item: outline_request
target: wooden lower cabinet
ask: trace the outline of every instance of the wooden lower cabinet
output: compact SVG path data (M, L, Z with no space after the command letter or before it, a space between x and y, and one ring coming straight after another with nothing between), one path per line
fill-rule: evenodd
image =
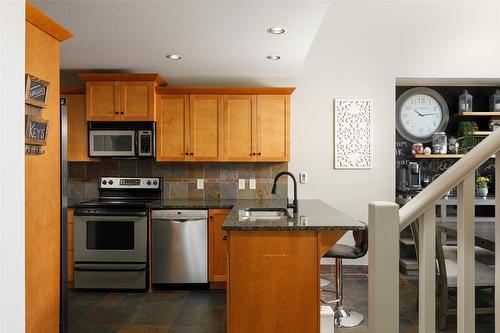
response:
M226 231L222 230L222 225L230 211L229 209L210 209L209 213L209 261L208 265L209 271L209 282L225 282L227 279L226 257L228 240L227 239L228 236Z
M74 212L72 208L68 208L67 211L67 277L68 287L71 288L73 287L74 277L74 219Z
M278 332L297 333L320 333L320 262L322 255L344 235L344 231L229 231L227 302L228 333L274 333Z

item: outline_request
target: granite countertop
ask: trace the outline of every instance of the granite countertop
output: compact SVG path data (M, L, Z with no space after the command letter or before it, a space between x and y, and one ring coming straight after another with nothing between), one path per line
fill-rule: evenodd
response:
M258 220L247 220L240 218L240 211L249 208L282 208L286 207L286 200L237 200L229 215L223 223L222 228L229 231L305 231L309 230L316 231L355 230L361 230L365 228L364 224L348 216L336 209L319 200L299 200L299 208L297 214L292 214L291 210L288 212L293 216L279 219L269 220L260 219Z
M299 209L297 214L293 214L291 209L288 210L291 216L278 219L269 219L247 220L240 218L240 211L249 208L282 208L286 207L286 200L193 200L186 199L182 200L163 200L149 204L148 209L231 209L230 213L222 225L223 230L236 231L270 231L274 230L279 231L305 231L360 230L365 228L364 224L348 216L336 209L319 200L314 199L310 200L299 200ZM78 202L71 202L69 207L73 207Z

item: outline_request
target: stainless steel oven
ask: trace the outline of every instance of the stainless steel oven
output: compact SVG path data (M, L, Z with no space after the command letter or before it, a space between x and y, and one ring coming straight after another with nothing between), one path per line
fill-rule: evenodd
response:
M161 199L162 187L162 179L157 177L138 178L134 177L100 177L98 183L99 199L82 202L75 205L74 214L74 288L131 289L146 289L148 256L147 246L148 238L148 209L149 205Z
M146 158L155 156L155 122L90 122L88 126L89 130L89 156L94 157L125 157Z
M74 226L74 280L75 288L146 289L147 237L147 210L131 210L121 209L117 211L101 208L78 208L75 209Z
M74 231L75 235L74 244L74 261L115 262L145 262L147 257L147 215L146 211L130 211L110 212L109 210L95 209L78 209L75 214L74 223Z

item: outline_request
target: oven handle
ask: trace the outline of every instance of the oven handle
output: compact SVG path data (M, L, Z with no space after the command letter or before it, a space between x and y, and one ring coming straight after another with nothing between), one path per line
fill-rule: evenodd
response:
M113 272L136 271L145 271L146 269L145 265L115 265L115 264L111 266L103 265L88 265L90 264L81 265L75 264L74 266L74 270L77 271L99 271Z
M76 208L74 211L74 216L89 216L94 217L98 216L109 217L142 217L147 216L147 212L144 210L139 211L133 210L128 210L124 209L119 211L113 210L109 211L105 210L93 209L80 209Z

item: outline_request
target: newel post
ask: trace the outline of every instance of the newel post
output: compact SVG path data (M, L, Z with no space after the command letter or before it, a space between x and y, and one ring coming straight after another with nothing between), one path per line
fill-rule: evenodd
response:
M399 207L396 203L376 201L369 204L369 280L368 303L368 323L369 333L399 333L399 233Z

